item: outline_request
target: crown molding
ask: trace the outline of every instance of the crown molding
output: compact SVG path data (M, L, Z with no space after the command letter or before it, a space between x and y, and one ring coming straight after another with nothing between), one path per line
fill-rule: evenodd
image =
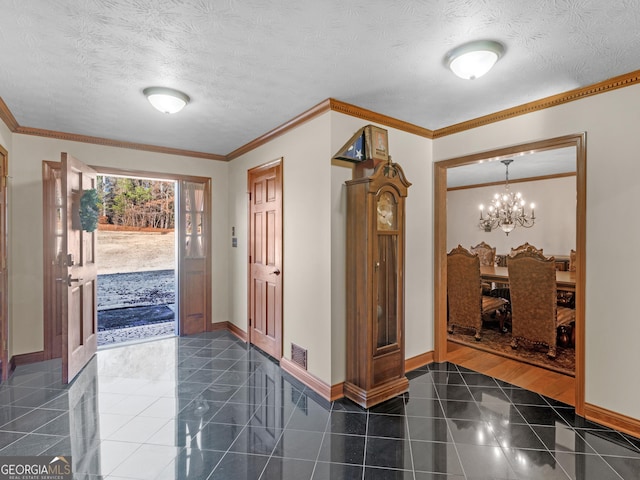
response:
M591 96L640 83L640 70L629 73L608 79L598 83L541 99L463 122L439 129L435 130L433 134L433 138L439 138L511 118L560 105Z
M19 125L17 121L2 98L0 96L0 120L2 120L11 132L15 132Z
M167 154L221 161L225 161L226 157L222 155L159 146L130 142L114 140L98 137L74 134L50 130L19 126L13 131L16 133L34 136L85 143L121 148Z
M331 98L325 100L299 115L226 155L222 155L107 139L99 137L88 136L20 126L0 96L0 118L12 132L16 133L123 148L222 161L230 161L278 137L300 125L328 111L334 111L427 138L435 139L548 108L560 105L591 96L640 83L640 69L585 87L580 88L524 104L436 130L431 130Z
M433 138L433 131L386 115L381 114L350 104L331 98L329 100L331 106L331 110L334 111L380 124L416 135L428 138Z
M226 158L230 161L282 135L295 128L301 124L329 111L334 111L365 120L383 125L410 133L428 138L432 138L432 131L418 126L341 101L331 98L329 98L283 124L228 154Z
M314 106L297 116L255 139L231 152L226 156L226 160L230 161L258 147L267 143L306 122L330 110L330 103L331 99L327 99Z

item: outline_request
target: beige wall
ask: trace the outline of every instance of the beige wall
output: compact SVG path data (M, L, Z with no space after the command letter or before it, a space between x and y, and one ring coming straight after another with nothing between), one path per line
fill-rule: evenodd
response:
M365 121L329 111L228 164L195 159L10 134L0 124L0 139L10 151L11 236L10 281L11 355L42 350L42 205L41 159L57 160L64 150L90 164L207 176L213 177L214 210L213 321L230 320L246 331L247 282L246 278L247 212L246 179L247 169L278 158L284 158L284 354L288 359L291 341L309 350L309 372L331 385L344 379L344 246L342 185L346 177L344 170L330 165L330 157ZM640 183L640 164L637 160L640 143L636 130L640 122L640 86L631 86L431 141L389 128L390 151L412 183L407 201L406 340L408 358L433 350L433 193L432 162L516 144L587 131L586 352L586 402L640 419L640 386L628 381L628 375L617 374L640 362L640 350L636 347L640 332L634 300L639 264L629 254L629 246L640 243L640 226L630 221ZM235 226L239 247L231 248L231 225Z
M517 227L507 236L500 228L490 232L485 232L478 227L479 215L478 204L488 205L494 194L503 191L503 186L494 186L448 191L447 196L447 252L459 244L467 249L483 241L496 248L497 254L508 254L512 248L527 242L541 249L548 255L569 255L570 249L575 249L576 241L576 176L511 184L512 192L521 192L527 203L535 202L536 224L530 229Z
M433 252L432 211L433 202L431 140L391 128L379 125L388 130L389 148L393 161L399 163L412 185L409 189L406 204L406 254L405 277L405 357L409 358L433 350L433 273L432 264ZM352 177L350 169L332 165L331 204L332 219L331 252L332 267L331 276L332 302L332 385L345 381L346 365L345 361L346 327L345 269L346 261L346 195L344 181ZM331 158L356 131L369 123L359 119L332 111L331 134Z
M628 369L640 364L640 351L636 340L640 337L640 323L637 318L637 281L640 264L630 253L630 247L640 244L640 226L631 220L640 188L640 163L638 159L640 140L637 129L640 124L640 86L635 85L584 99L438 139L434 143L434 160L441 160L511 145L580 132L587 132L586 293L586 402L635 418L640 418L640 385L636 382L629 382Z
M4 122L0 121L0 143L5 149L11 153L12 143L12 133L7 127Z
M41 351L44 347L43 324L43 297L42 160L60 161L60 152L67 152L89 165L200 176L212 178L213 210L212 214L213 234L212 322L228 321L229 302L227 274L228 268L226 247L229 242L227 214L227 180L229 164L222 162L109 147L30 136L14 134L12 138L13 147L10 158L11 190L10 212L12 220L10 227L10 334L12 341L10 355Z
M292 342L308 350L308 371L327 384L331 384L331 220L330 203L331 181L330 158L330 114L326 112L262 146L232 161L229 173L229 219L231 227L235 225L239 247L227 249L230 260L229 278L232 285L231 321L243 330L247 331L247 175L249 169L283 157L283 238L284 254L282 271L283 279L283 356L289 360Z

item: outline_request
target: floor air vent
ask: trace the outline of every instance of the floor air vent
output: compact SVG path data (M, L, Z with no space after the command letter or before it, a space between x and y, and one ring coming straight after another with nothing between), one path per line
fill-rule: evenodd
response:
M291 346L291 357L292 361L306 370L307 368L307 350L299 346L292 343Z

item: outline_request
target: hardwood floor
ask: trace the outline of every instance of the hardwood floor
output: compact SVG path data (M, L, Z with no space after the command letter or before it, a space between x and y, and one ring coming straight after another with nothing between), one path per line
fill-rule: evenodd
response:
M569 376L507 358L452 342L447 342L447 360L451 362L544 395L559 401L575 406L575 379Z

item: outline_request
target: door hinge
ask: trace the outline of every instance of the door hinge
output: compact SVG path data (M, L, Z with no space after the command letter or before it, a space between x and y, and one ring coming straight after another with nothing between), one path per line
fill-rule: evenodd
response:
M249 319L249 326L250 328L252 324L252 320L250 317Z
M249 198L250 202L252 198L252 192L248 192Z

